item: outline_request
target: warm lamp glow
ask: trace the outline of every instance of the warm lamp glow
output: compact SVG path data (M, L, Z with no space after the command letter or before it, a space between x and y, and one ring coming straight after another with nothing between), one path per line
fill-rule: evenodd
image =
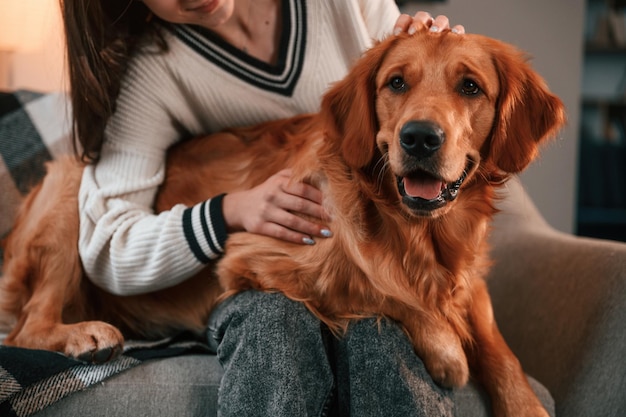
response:
M57 0L0 0L0 89L9 88L12 84L12 78L13 56L17 53L30 53L36 51L42 47L46 34L50 28L49 24L53 5L58 6Z
M50 2L45 0L0 0L0 51L12 51L29 52L37 49L41 47L43 43L47 26L47 20L50 16Z

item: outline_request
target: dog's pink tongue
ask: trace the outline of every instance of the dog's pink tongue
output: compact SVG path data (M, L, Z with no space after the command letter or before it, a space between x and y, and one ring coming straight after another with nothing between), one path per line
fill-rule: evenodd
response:
M425 177L421 178L410 178L406 177L403 179L404 183L404 187L407 194L412 197L418 197L427 200L431 200L438 197L442 188L442 182L434 178L429 178Z

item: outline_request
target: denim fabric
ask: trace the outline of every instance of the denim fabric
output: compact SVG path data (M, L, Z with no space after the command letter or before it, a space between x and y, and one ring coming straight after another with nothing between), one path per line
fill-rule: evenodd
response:
M335 341L339 400L339 416L353 416L372 417L376 416L421 417L451 417L455 414L451 391L443 389L434 383L421 360L415 353L412 345L403 330L396 324L387 320L365 319L351 323L347 333L343 338Z
M218 416L300 417L307 416L354 416L363 417L386 416L453 416L453 404L448 391L441 390L432 381L403 331L396 325L383 320L366 319L353 323L344 337L336 338L330 336L327 330L301 303L292 301L280 294L246 291L224 302L212 315L208 328L208 340L213 346L224 369L224 374L218 396Z
M290 300L281 294L246 291L225 301L212 315L208 328L210 342L215 348L224 372L218 396L218 417L243 416L253 417L282 416L322 416L333 386L333 375L327 356L319 321L302 304Z

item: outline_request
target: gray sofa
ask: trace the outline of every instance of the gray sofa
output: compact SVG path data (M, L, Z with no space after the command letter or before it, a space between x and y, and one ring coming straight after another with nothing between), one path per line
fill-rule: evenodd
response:
M495 262L489 281L496 317L503 335L520 359L536 391L553 415L568 417L626 416L626 287L626 243L588 239L557 232L546 223L517 179L512 179L502 192L501 211L495 219L492 243ZM36 416L215 416L221 368L215 356L199 353L187 354L149 360L52 403ZM471 383L466 387L454 392L457 417L490 416L488 399L476 384ZM20 135L8 136L6 132L15 132L16 128L7 128L6 117L0 120L0 150L6 162L0 161L0 192L9 188L2 184L8 178L15 182L17 171L36 170L35 165L6 163L13 140L19 148ZM5 220L13 215L15 208L6 198L0 205L0 213ZM48 156L35 158L41 161L58 155L50 138L42 138ZM45 112L59 112L59 106L43 106ZM41 137L46 135L38 124L36 129ZM64 135L56 135L59 141L68 140ZM13 186L19 193L24 186ZM42 100L46 97L37 96L31 100ZM59 129L44 123L44 128Z

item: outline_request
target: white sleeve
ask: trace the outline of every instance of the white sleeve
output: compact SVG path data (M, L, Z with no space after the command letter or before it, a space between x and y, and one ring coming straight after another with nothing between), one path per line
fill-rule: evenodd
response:
M359 0L361 12L371 38L374 39L382 39L392 33L394 25L400 14L397 4L394 0Z
M178 93L167 90L175 88L167 75L152 67L153 73L142 67L142 71L131 70L117 102L117 108L106 129L106 140L98 163L85 168L79 193L80 225L79 251L86 273L95 284L115 294L129 295L153 291L177 284L203 268L205 263L221 254L226 233L221 214L221 198L216 198L193 207L177 206L156 215L151 209L158 188L164 180L166 153L169 146L179 138L182 133L167 109L173 106L188 106ZM167 97L167 104L159 97ZM133 71L141 75L134 78Z

